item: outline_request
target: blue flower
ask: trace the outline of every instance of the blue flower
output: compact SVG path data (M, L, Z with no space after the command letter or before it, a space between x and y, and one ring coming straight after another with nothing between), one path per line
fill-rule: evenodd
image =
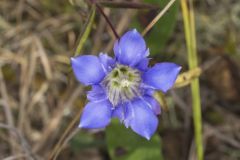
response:
M106 127L110 122L112 118L118 118L126 127L130 127L133 131L149 140L156 130L157 129L158 121L157 115L161 113L160 106L153 96L154 91L159 90L166 92L173 86L181 68L180 66L173 63L164 62L156 64L152 67L148 67L149 59L147 57L150 53L142 36L134 29L124 34L120 39L115 42L114 49L115 58L111 58L106 54L102 53L98 56L86 55L71 58L72 69L78 81L87 86L91 84L92 88L87 94L88 102L83 111L80 121L79 127L93 129Z

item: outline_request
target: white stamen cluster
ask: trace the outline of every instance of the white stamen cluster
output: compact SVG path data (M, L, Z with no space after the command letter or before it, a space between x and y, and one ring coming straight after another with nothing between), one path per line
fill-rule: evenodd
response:
M124 102L123 103L132 99L136 97L141 95L139 87L140 87L141 80L141 76L139 71L136 69L130 68L130 67L118 64L117 64L115 68L106 76L102 83L102 85L106 88L107 92L107 95L111 103L115 106L120 102Z

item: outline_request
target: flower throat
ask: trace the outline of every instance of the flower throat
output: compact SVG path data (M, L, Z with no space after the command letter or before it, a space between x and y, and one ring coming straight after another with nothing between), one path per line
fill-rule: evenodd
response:
M102 83L104 87L105 87L107 91L107 95L111 103L115 106L120 102L125 102L131 100L136 97L141 95L139 87L140 87L141 80L141 76L139 71L136 69L130 68L130 67L118 64L117 64L115 68L106 76Z

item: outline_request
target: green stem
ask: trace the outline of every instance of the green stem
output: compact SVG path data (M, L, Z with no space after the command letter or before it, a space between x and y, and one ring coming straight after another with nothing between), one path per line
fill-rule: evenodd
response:
M189 69L193 69L198 67L197 50L195 27L194 11L193 8L192 0L190 0L189 7L188 9L187 0L181 0L181 4L183 17L185 34L186 41L188 53L188 59ZM197 156L198 160L203 160L203 153L202 132L202 127L201 108L200 93L199 80L200 79L196 78L192 80L191 85L192 102L194 126L195 140L197 152Z
M86 27L85 27L80 39L74 55L74 56L78 56L80 53L83 47L83 46L87 39L90 33L94 20L96 13L96 9L95 5L92 5L91 13L90 14L88 18L88 20L86 24Z

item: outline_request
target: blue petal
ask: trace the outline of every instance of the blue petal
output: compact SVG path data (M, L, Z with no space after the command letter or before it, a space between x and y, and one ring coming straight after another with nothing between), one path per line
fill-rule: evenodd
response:
M141 71L146 71L148 69L149 59L150 58L143 58L136 66L136 68L140 70Z
M145 96L143 97L149 108L151 108L153 112L157 115L159 115L161 112L160 104L155 100L156 99L150 96Z
M173 63L164 62L166 63L159 63L155 65L146 72L144 73L142 77L144 83L154 88L154 89L158 89L164 92L167 92L174 84L179 73L181 69L182 68L178 65Z
M142 94L143 95L153 96L154 92L155 94L155 89L152 87L143 83L141 83L140 86L140 91Z
M93 85L92 88L92 90L87 92L87 97L89 101L98 101L102 100L107 99L106 93L104 89L99 85Z
M81 128L87 128L91 129L98 128L103 128L107 126L110 123L112 111L111 108L112 106L110 102L106 100L105 101L95 102L89 102L85 107L82 114L79 126Z
M105 73L107 73L111 71L115 64L115 61L110 57L106 54L102 53L99 54L99 59L102 64L103 68Z
M116 107L113 111L112 116L112 117L117 118L120 120L121 123L122 121L127 129L130 125L130 121L132 120L133 116L133 112L132 108L129 104L129 102L127 102L122 104L121 104L117 106Z
M135 119L134 109L133 111L134 107L133 109L131 102L127 102L127 104L126 102L124 106L125 108L124 114L125 114L124 120L124 124L127 129L130 125L130 121L131 122L134 117Z
M117 118L121 121L119 122L123 122L123 121L125 118L125 107L122 105L118 105L118 107L117 105L113 111L112 116L113 118Z
M83 55L85 56L80 56L72 58L71 57L71 62L74 73L76 77L79 81L85 85L97 84L98 83L104 78L105 74L101 64L98 58L98 57L90 55Z
M135 29L130 31L129 31L122 36L119 41L116 41L114 45L114 53L116 57L119 62L126 65L133 66L140 62L141 60L147 56L148 56L149 52L146 48L146 45L144 40L140 33Z
M157 128L158 122L158 120L156 116L153 112L147 105L144 101L140 99L137 99L132 102L131 103L130 107L132 108L132 113L133 118L131 118L130 125L133 131L149 140L151 137L155 132Z

